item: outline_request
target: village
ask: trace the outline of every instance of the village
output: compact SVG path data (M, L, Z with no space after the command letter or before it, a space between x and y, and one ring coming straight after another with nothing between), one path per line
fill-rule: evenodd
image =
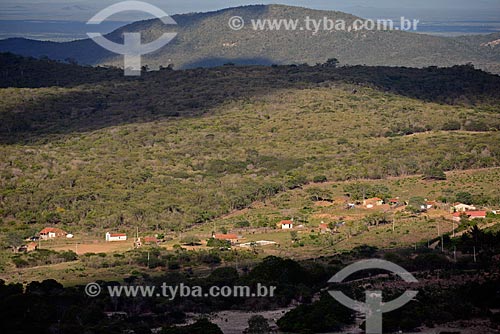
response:
M430 216L438 220L438 236L448 233L455 236L458 231L470 228L471 224L460 228L466 222L483 222L488 216L495 217L499 211L458 202L449 204L433 200L425 200L416 208L409 205L408 201L403 201L398 198L385 199L375 197L351 202L347 198L337 201L316 201L315 204L319 209L338 206L342 215L332 215L319 213L311 214L308 220L303 217L290 217L279 220L272 226L261 227L239 226L223 224L219 229L215 223L193 228L180 235L173 233L159 234L145 233L137 228L134 232L126 231L105 231L100 239L90 239L66 231L58 227L45 227L36 235L26 239L26 242L15 251L28 253L40 249L46 248L59 251L71 250L78 254L90 253L126 251L143 247L160 247L173 250L177 245L191 250L212 248L227 249L260 249L265 252L292 246L302 238L309 235L337 236L340 241L347 235L347 239L354 235L349 227L350 223L355 220L365 219L368 230L391 224L394 232L396 216L400 217L411 209L411 217L423 216L428 220ZM381 217L373 225L370 221L370 217L379 215Z

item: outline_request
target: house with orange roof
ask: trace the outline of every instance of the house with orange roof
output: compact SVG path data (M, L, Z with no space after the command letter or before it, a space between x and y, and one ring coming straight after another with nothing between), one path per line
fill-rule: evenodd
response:
M462 216L465 216L469 218L470 219L482 219L486 218L487 212L483 210L484 211L475 211L457 212L453 213L453 221L460 222Z
M329 224L322 222L321 222L319 226L319 229L321 233L327 233L332 231L330 227L329 228Z
M39 237L44 240L58 238L62 238L66 237L67 233L61 229L52 227L48 227L46 228L45 228L39 232Z
M366 199L363 201L363 205L367 208L372 208L376 206L380 206L383 205L383 199L376 197L372 198Z
M277 227L283 229L292 229L294 228L294 224L293 220L283 220L277 224Z
M28 253L34 251L38 248L38 244L34 242L31 242L18 248L18 252L23 252Z
M231 242L231 244L235 244L239 242L240 237L238 235L234 234L215 234L214 233L213 238L220 240L226 240Z

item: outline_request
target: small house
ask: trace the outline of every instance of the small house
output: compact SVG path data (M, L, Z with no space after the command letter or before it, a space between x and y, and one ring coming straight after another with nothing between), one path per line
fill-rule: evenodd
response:
M34 251L38 248L38 244L34 242L31 242L18 248L18 252L23 252L28 253Z
M321 233L327 233L332 231L330 227L329 228L329 224L322 222L321 222L319 226L319 229Z
M126 241L127 239L127 235L123 233L113 233L107 232L105 236L105 238L107 242L116 241Z
M39 234L40 238L44 240L58 238L62 238L66 237L67 233L61 229L57 228L49 227L50 228L45 228L39 232Z
M438 207L438 203L435 201L428 201L428 199L425 203L426 207L426 209L434 209L432 208L436 209Z
M486 211L467 211L465 212L457 212L453 213L453 221L460 222L462 216L465 216L470 219L482 219L486 218Z
M389 200L389 204L392 205L396 206L396 205L400 204L400 202L399 198L392 198L390 199Z
M213 238L220 240L226 240L231 242L231 244L235 244L239 242L239 236L235 234L215 234L214 233Z
M278 224L278 228L285 229L293 229L294 225L294 224L293 220L284 220L279 223Z
M380 206L383 205L383 199L376 197L372 198L366 199L363 201L363 205L367 208L372 208L376 206Z
M453 212L461 212L472 211L476 210L476 207L474 206L461 203L454 203L454 204L452 207Z

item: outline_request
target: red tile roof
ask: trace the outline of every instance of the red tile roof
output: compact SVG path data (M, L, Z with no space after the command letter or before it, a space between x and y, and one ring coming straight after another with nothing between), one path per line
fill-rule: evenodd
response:
M380 201L383 199L376 197L372 198L366 199L366 201Z
M486 211L467 211L466 214L472 217L486 217Z
M57 234L66 234L66 232L58 228L48 227L49 228L44 228L44 229L40 231L40 234L56 233Z
M486 217L486 211L468 211L464 212L457 212L453 213L454 218L455 217L459 217L463 215L471 217Z
M224 240L234 240L238 239L238 236L235 234L215 234L215 239Z
M291 220L283 220L279 223L282 225L289 225L287 224L293 225L293 221Z
M127 235L124 233L110 233L110 237L123 237Z

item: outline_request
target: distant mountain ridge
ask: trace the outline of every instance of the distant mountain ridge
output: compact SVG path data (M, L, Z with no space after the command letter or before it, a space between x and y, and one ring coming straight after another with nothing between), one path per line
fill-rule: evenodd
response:
M228 24L230 17L241 16L247 23L252 19L296 19L303 20L306 16L317 20L327 17L333 20L342 19L349 23L355 20L357 16L335 11L324 11L280 5L252 5L221 10L213 12L175 15L177 26L166 26L159 20L149 20L136 22L118 29L107 35L110 40L121 42L123 32L141 32L144 41L152 41L166 32L176 31L178 35L172 42L156 52L144 57L143 63L153 68L173 64L177 68L189 68L215 66L230 62L237 64L262 64L323 63L327 58L337 57L343 64L358 65L356 64L415 67L436 66L448 66L471 62L477 67L493 73L500 73L500 45L493 42L500 39L500 33L484 35L453 37L442 37L399 31L321 31L314 36L311 31L254 31L249 23L240 31L231 30ZM38 41L15 38L0 41L0 51L35 57L47 56L52 59L63 60L70 58L81 64L122 66L122 57L109 52L88 39L62 43Z

